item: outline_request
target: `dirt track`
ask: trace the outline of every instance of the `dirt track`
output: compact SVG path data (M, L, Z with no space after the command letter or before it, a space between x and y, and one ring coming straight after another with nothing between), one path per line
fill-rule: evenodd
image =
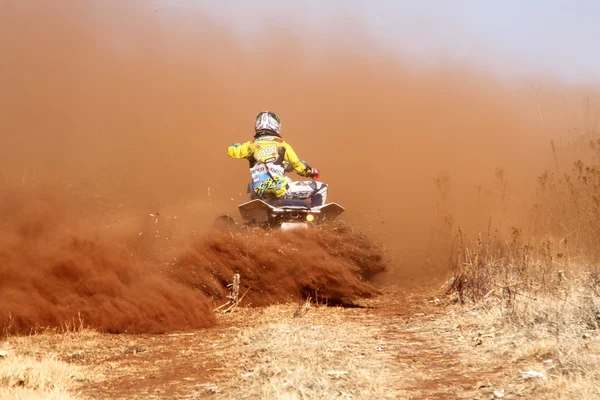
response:
M241 399L246 398L403 398L412 399L451 398L490 399L493 391L508 380L505 371L492 360L475 360L474 353L478 352L471 339L457 326L443 321L445 311L427 294L409 294L396 286L385 288L382 296L361 302L362 308L315 307L299 318L294 318L295 304L262 308L238 309L235 313L218 316L218 326L202 330L161 335L95 335L77 334L46 337L42 346L56 350L60 359L88 368L93 372L90 380L81 383L80 389L85 397L96 399L109 398L133 399L152 398L164 399L187 398ZM290 351L285 358L279 352ZM260 344L251 339L260 339Z

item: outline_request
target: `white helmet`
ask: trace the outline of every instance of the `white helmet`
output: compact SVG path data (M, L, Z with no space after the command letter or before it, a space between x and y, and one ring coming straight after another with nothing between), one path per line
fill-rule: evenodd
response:
M281 122L279 117L275 113L268 111L263 112L259 113L256 119L255 129L255 133L258 134L264 132L269 132L278 136L280 136L281 126Z

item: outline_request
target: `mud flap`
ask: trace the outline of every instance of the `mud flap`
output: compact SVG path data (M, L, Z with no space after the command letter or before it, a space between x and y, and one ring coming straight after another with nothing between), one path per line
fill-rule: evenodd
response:
M321 206L315 207L311 210L318 212L318 218L322 220L332 220L336 218L346 210L343 207L336 203L331 203Z
M269 204L260 199L256 199L242 204L239 207L239 211L243 219L250 222L268 222L269 218L269 214L273 208Z

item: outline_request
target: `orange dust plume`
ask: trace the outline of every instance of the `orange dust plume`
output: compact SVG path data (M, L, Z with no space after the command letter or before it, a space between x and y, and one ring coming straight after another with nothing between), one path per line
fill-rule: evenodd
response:
M85 311L85 320L107 329L147 331L205 326L213 322L205 294L224 293L224 282L238 269L253 279L247 300L257 304L263 299L293 297L318 287L333 296L374 292L363 278L374 278L347 252L335 255L322 247L331 239L316 231L291 238L286 235L201 238L218 214L237 215L237 205L247 199L248 163L227 158L225 150L230 143L252 139L255 114L268 108L282 116L282 135L303 159L322 171L322 178L330 187L330 199L347 207L343 218L386 246L392 259L386 280L407 283L443 275L449 249L439 245L460 226L467 231L485 231L490 218L496 229L509 229L512 224L526 225L536 177L546 168L564 172L570 139L598 127L597 87L572 87L542 79L538 82L501 80L483 71L442 61L427 66L381 49L363 35L367 29L354 22L345 22L322 39L286 29L286 23L266 23L242 43L225 26L198 10L181 11L168 5L145 1L44 2L25 0L3 6L0 23L0 186L2 190L2 291L1 318L23 312L22 328L56 324ZM268 279L249 269L254 262L272 272ZM342 244L360 247L361 239L350 235ZM47 206L52 196L61 197L60 206ZM331 283L337 273L342 270L346 278ZM192 311L178 305L197 302ZM47 195L37 188L52 187ZM552 152L551 139L559 151Z
M163 225L156 224L147 234L162 232L146 242L140 234L119 232L120 240L107 236L106 231L89 231L85 222L72 219L67 200L61 199L63 195L48 189L24 193L14 189L4 195L0 215L7 221L0 233L0 325L3 334L25 334L46 329L76 329L87 326L106 332L153 333L207 327L216 323L213 311L216 302L224 303L229 293L227 287L236 273L242 275L243 304L265 305L308 297L333 304L378 293L376 289L366 281L386 268L383 249L365 236L344 224L302 233L267 232L261 229L233 231L215 230L192 241L183 248L170 248L168 252L161 252L161 237L173 237Z

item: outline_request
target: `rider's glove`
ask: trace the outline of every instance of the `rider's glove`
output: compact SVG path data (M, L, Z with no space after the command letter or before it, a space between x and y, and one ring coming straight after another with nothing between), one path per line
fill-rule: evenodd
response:
M312 168L311 174L311 178L315 180L318 180L320 177L320 171L318 169L314 168Z

